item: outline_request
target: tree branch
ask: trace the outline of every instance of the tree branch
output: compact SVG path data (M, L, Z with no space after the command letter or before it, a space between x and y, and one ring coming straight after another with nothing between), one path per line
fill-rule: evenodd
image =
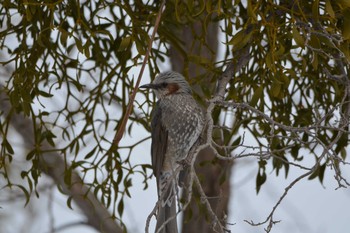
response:
M112 147L111 149L112 151L117 148L122 137L124 133L128 118L130 116L133 105L138 88L142 78L143 73L147 63L152 47L153 42L159 25L162 13L164 9L165 4L166 0L163 0L160 6L159 10L154 27L153 32L148 45L148 48L145 55L137 81L135 85L135 87L130 97L129 103L119 128L117 131L113 141Z

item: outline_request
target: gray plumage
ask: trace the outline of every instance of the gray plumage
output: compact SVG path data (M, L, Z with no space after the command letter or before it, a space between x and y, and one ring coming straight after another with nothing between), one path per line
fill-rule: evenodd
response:
M153 170L157 180L158 194L160 202L157 217L156 233L169 218L173 218L158 232L163 233L177 233L176 208L177 174L174 172L181 168L180 162L187 158L190 150L199 138L204 125L204 117L201 109L194 99L189 85L183 76L179 73L171 71L159 74L151 84L140 86L143 88L151 88L154 92L158 99L153 113L151 126L152 130L152 145L151 150Z

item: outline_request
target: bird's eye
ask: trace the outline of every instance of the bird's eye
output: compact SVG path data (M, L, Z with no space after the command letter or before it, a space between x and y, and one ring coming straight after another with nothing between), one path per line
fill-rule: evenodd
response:
M166 88L168 84L166 83L161 83L160 86L160 88Z

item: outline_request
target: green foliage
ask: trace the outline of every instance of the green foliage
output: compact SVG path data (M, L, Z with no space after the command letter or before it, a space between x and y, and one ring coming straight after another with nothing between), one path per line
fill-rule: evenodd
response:
M308 133L290 131L267 122L253 112L238 109L234 128L242 126L250 131L260 146L272 152L272 166L278 174L283 167L287 176L290 162L303 160L305 157L300 154L302 148L317 158L324 158L324 154L320 153L322 146L314 141L321 140L324 146L332 145L329 149L335 149L335 158L339 156L341 149L344 155L349 142L347 132L343 133L339 132L337 127L348 131L344 124L335 124L338 114L345 114L346 104L350 99L342 80L348 80L349 76L343 76L341 81L331 77L348 73L350 57L349 53L350 41L348 36L349 4L343 1L253 1L248 0L246 6L236 0L238 17L225 19L226 33L234 31L231 27L235 27L236 33L232 33L228 45L233 45L233 52L238 51L242 48L249 46L251 59L248 67L232 80L228 98L240 103L245 102L265 113L274 121L287 126L300 127L315 127L317 137L311 137ZM257 191L266 179L260 165L257 177ZM319 176L322 183L325 168L322 164L310 177ZM338 134L342 135L340 140L335 141L335 147L332 143ZM300 142L299 137L304 139Z
M29 199L29 194L34 191L41 175L40 159L44 153L57 152L64 157L66 164L64 179L66 184L71 185L74 170L82 172L85 184L91 188L98 199L108 207L119 198L118 211L119 216L123 211L123 195L131 196L129 189L132 184L132 175L136 172L148 179L150 167L130 161L130 154L138 144L128 145L121 155L118 151L110 151L114 130L119 122L120 115L127 105L128 95L134 87L133 77L127 73L141 61L148 45L148 34L158 8L156 4L150 5L139 2L130 4L126 2L90 1L28 1L4 1L0 6L0 17L1 35L0 43L2 72L8 73L1 87L1 93L7 95L12 109L8 111L1 111L1 129L2 141L0 170L2 176L6 178L8 188L15 182L8 177L6 166L11 163L15 152L13 147L7 139L12 111L22 114L31 119L32 123L34 130L33 140L34 144L25 157L31 165L29 169L21 172L21 177L28 182L29 186L19 186ZM154 49L150 62L155 64L162 52ZM132 117L135 122L145 120ZM66 202L70 207L71 198Z
M267 178L266 173L266 162L265 160L261 160L260 162L259 160L259 166L258 173L256 179L256 189L257 193L259 193L261 186L265 183Z
M170 42L181 54L185 61L184 74L191 68L190 62L206 69L206 74L199 73L194 79L202 85L202 92L210 99L214 90L208 91L208 82L205 76L214 77L211 81L215 83L217 75L222 69L205 57L191 55L197 46L201 49L210 48L204 38L208 35L197 34L196 24L207 32L209 23L221 22L221 29L224 34L226 48L223 63L240 55L241 49L249 48L250 59L248 67L240 71L230 83L226 100L238 103L247 103L259 111L266 114L270 121L253 111L242 108L235 110L235 118L232 122L231 109L215 109L213 116L214 122L221 124L219 116L226 112L224 120L231 130L214 130L213 137L218 144L230 146L239 129L250 132L259 146L263 156L267 150L273 168L278 176L282 168L287 177L291 164L295 166L294 162L300 163L306 158L305 153L322 160L331 157L326 164L331 165L333 160L345 159L349 142L348 129L346 125L349 107L347 103L350 99L347 89L350 54L350 42L348 35L349 4L345 1L249 1L216 1L212 2L202 1L196 5L182 1L168 3L164 23L169 29L159 28L171 35ZM177 32L182 27L189 27L197 37L186 51L186 43ZM266 179L265 170L260 165L257 177L257 191ZM218 151L222 154L230 154L232 150L249 147L253 145L242 140L238 146L232 146L230 151ZM326 169L317 169L321 182ZM339 123L338 117L347 114ZM276 126L271 122L276 122L282 126ZM175 37L180 37L180 41L175 41ZM307 128L311 132L304 132ZM299 131L294 128L304 129Z

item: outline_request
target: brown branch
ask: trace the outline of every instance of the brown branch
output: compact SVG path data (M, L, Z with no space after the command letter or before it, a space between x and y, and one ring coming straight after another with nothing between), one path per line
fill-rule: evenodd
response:
M117 131L113 141L112 147L112 151L117 148L120 141L124 133L126 127L127 121L131 113L136 94L138 90L139 85L141 81L143 73L147 63L152 47L153 42L160 22L161 17L165 4L166 0L163 0L160 7L156 20L154 27L154 29L150 40L148 46L141 68L135 87L130 97L129 103L119 128Z

